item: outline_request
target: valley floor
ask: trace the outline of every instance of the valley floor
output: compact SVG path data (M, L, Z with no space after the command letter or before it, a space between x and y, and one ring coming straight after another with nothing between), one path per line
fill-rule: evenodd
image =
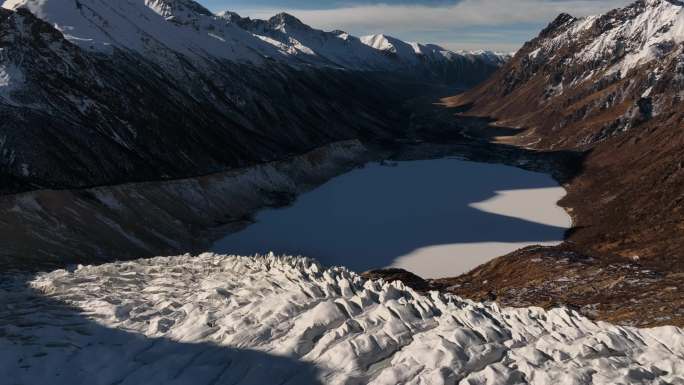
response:
M462 116L454 118L455 111L433 103L435 98L416 100L411 125L416 131L415 137L389 145L356 141L335 143L292 158L244 169L184 180L132 184L76 190L42 190L0 198L0 270L32 268L46 270L63 267L70 263L97 263L109 260L203 252L228 232L242 228L252 222L254 213L265 207L279 207L290 204L296 196L371 160L403 161L457 157L477 162L499 163L550 174L573 194L568 210L576 221L579 209L586 221L588 211L578 206L577 180L582 177L583 154L570 151L539 151L493 142L494 136L514 135L517 130L490 129L490 120ZM580 229L574 228L567 233L572 241L555 248L526 249L495 260L461 276L429 281L419 280L421 287L429 287L476 300L494 300L507 306L539 306L550 309L561 305L576 309L588 318L641 327L668 325L684 326L684 302L681 267L664 268L645 261L592 253L585 242L573 242L573 235ZM393 274L376 273L387 277ZM567 206L567 197L561 204Z

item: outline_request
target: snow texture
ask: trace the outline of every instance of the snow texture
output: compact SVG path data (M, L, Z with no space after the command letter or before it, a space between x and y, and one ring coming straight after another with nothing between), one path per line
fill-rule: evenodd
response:
M413 42L405 42L396 38L381 34L362 36L360 39L361 42L398 60L409 65L414 65L422 61L441 62L453 60L458 57L462 57L468 60L474 60L476 57L495 64L502 64L511 56L507 54L481 50L473 51L460 51L456 52L448 50L438 45L432 44L424 44Z
M23 82L23 75L20 69L15 65L6 60L4 50L0 47L0 100L9 98L11 92L19 87Z
M134 0L130 1L88 0L71 1L37 0L6 0L2 6L7 9L27 8L36 16L53 24L69 41L84 49L111 54L113 46L134 51L153 58L156 56L163 60L162 55L170 51L192 58L215 58L239 61L250 61L257 62L266 55L277 54L276 50L245 31L231 24L219 22L215 17L195 10L169 6L167 1ZM221 39L212 38L210 34L221 37ZM178 13L179 17L174 17L174 12Z
M684 384L684 332L674 327L639 329L595 323L567 309L542 310L538 308L506 309L434 293L423 296L397 282L369 281L343 268L324 269L309 259L287 257L241 257L204 254L197 257L177 256L60 270L31 277L27 283L17 275L0 280L0 377L21 384L450 384Z
M584 41L594 28L601 31L600 35L591 37L591 41L579 51L574 53L573 63L607 63L612 64L606 74L619 73L623 78L633 69L658 59L669 52L678 44L684 42L684 3L676 0L643 0L625 8L600 16L592 16L572 20L570 26L562 33L546 42L537 50L529 54L529 58L536 59L541 51L545 53L544 57L550 57L560 47L570 42Z
M622 49L626 51L625 57L613 67L614 73L618 71L624 76L633 68L656 59L660 57L660 51L664 44L672 43L677 44L684 41L684 7L681 3L662 0L646 0L645 5L645 10L635 17L628 20L611 29L592 42L585 51L580 54L580 58L586 61L604 52L615 52Z

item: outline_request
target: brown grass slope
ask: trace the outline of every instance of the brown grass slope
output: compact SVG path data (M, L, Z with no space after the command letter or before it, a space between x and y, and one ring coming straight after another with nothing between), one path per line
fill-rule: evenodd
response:
M674 42L658 47L658 58L623 73L615 73L610 69L630 52L622 50L607 50L590 62L577 60L577 55L619 23L629 21L650 5L642 0L628 7L610 12L594 20L587 29L575 28L581 21L563 14L520 50L511 61L484 83L469 92L444 100L457 114L494 118L499 126L518 128L518 134L503 140L509 143L543 151L572 150L587 152L582 171L566 185L569 194L561 203L573 215L574 225L562 247L543 251L544 258L568 252L586 256L584 260L558 270L555 263L529 263L540 258L540 251L526 250L501 258L462 277L440 282L459 294L481 296L490 293L506 304L543 305L559 301L592 308L599 318L647 325L669 323L684 325L684 314L680 314L684 290L680 283L684 267L684 96L684 44ZM568 282L568 271L579 277L594 276L595 290L589 289L583 279L574 279L575 285L557 284L544 289L545 295L528 294L533 287L545 287L544 282ZM636 296L644 293L663 303L643 307L645 312L638 312ZM644 281L627 270L654 272L654 276ZM640 42L619 42L626 46L639 46Z

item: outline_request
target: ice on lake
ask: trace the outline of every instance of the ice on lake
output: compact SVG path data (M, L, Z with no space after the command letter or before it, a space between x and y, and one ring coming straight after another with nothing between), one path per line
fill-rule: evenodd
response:
M256 222L240 232L231 234L214 244L213 251L242 255L270 252L310 256L329 266L342 265L357 271L386 267L400 267L427 278L456 276L496 257L532 244L552 245L562 242L565 230L571 226L570 216L556 204L566 193L550 176L503 165L478 163L452 159L433 160L401 162L391 165L374 163L336 178L316 189L300 196L292 206L261 211L256 218Z

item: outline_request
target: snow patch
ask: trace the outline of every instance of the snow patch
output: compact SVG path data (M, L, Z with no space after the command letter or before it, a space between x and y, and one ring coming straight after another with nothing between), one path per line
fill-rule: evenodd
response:
M9 101L10 97L10 93L20 87L24 81L24 77L22 72L17 66L13 64L9 64L0 62L0 99L5 99ZM0 60L2 57L2 51L0 48Z

